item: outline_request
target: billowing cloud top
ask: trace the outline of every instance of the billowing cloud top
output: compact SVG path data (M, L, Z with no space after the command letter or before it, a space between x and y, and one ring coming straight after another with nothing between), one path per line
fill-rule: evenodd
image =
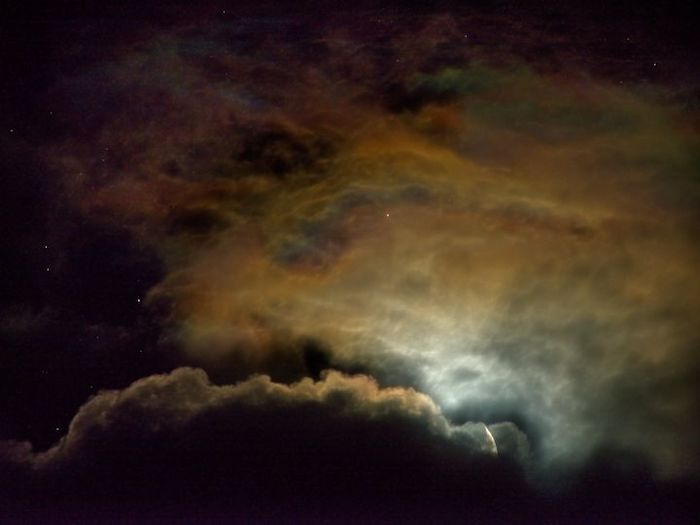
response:
M365 505L394 505L411 494L419 500L404 502L406 508L441 505L454 496L451 491L481 485L468 499L494 491L496 483L510 486L519 480L519 469L510 471L505 467L527 459L527 439L511 424L493 425L494 431L503 444L506 463L498 463L497 445L488 427L478 423L450 424L429 397L406 388L380 388L372 378L328 371L320 381L306 379L291 385L275 383L266 376L257 376L235 385L215 386L202 369L180 368L168 374L143 378L122 391L104 391L92 397L76 414L65 437L47 451L35 453L28 442L0 442L0 462L13 478L3 477L0 490L5 496L28 484L44 490L32 497L38 510L44 505L73 504L73 498L89 498L101 512L127 501L138 510L155 502L177 508L178 498L185 497L201 506L205 515L222 507L252 511L259 503L275 507L291 500L301 514L354 499ZM437 478L433 481L423 478L428 470ZM27 494L20 489L19 500Z
M283 411L308 406L326 407L337 417L364 420L403 420L424 430L429 439L451 441L467 455L474 454L497 455L497 447L493 437L484 424L469 423L456 426L449 423L432 400L426 396L410 389L397 388L381 389L373 379L365 376L346 376L334 371L328 371L322 380L315 382L309 378L288 386L272 382L268 376L258 376L235 385L217 386L210 383L205 372L200 369L180 368L167 375L153 376L138 381L122 391L105 391L91 398L76 414L65 437L46 452L31 453L31 445L27 443L4 443L3 454L5 459L37 469L53 468L56 463L76 461L95 440L113 439L112 434L132 430L147 435L175 431L208 413L234 410L239 406Z

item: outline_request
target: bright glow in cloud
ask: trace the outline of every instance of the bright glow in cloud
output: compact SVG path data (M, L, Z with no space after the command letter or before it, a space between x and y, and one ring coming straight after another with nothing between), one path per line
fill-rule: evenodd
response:
M169 270L165 279L149 293L150 304L166 303L169 340L201 366L219 370L233 356L251 370L258 370L278 342L311 336L329 345L334 367L362 367L391 383L407 379L452 413L493 419L504 413L518 413L540 431L543 461L577 461L603 443L643 451L665 475L697 467L698 427L687 417L698 404L696 397L667 385L684 374L697 340L694 326L700 306L694 207L697 203L697 134L690 132L682 113L656 93L635 92L582 76L544 75L524 67L489 66L477 62L421 74L392 71L404 93L391 108L376 102L386 86L379 82L341 83L332 58L293 74L280 66L279 54L300 52L280 46L261 49L255 64L214 37L202 53L196 35L174 34L128 53L109 68L67 84L70 93L93 89L95 98L126 95L155 120L127 106L119 118L108 120L91 145L69 140L50 151L72 199L88 215L120 223L160 253ZM119 162L95 163L94 153L110 147ZM358 63L372 62L360 53Z

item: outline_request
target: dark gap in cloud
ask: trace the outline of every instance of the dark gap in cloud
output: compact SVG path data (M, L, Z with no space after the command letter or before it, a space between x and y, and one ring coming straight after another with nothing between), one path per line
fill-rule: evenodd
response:
M296 172L317 170L323 162L331 158L335 152L334 146L328 138L312 135L305 136L282 128L263 130L245 138L240 150L232 155L234 159L242 163L244 167L253 172L270 173L279 178L284 178Z
M416 112L421 109L430 104L444 104L456 101L459 97L459 92L448 89L438 90L423 86L412 87L397 83L393 83L386 86L383 96L386 105L389 110L396 113L400 113L404 111Z
M344 363L334 358L332 348L323 341L315 337L305 336L295 338L280 336L273 340L269 346L253 357L241 352L231 352L216 361L214 365L189 356L181 356L182 363L204 367L214 384L225 385L245 380L252 374L262 374L269 375L273 381L285 384L292 384L305 378L320 379L323 371L331 369L351 375L359 374L373 376L373 366L354 362ZM378 382L381 387L406 385L401 380L390 382L383 382L381 372L378 377Z
M167 220L168 223L167 230L169 234L202 235L214 234L227 228L230 224L226 217L222 214L214 210L206 208L188 208L184 209L173 210Z
M320 379L322 371L331 368L332 352L322 342L312 338L302 341L303 357L305 366L308 371L308 376L315 380Z

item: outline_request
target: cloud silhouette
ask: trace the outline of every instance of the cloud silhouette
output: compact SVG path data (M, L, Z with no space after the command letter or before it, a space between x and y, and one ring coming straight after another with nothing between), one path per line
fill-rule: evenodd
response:
M142 509L187 497L188 504L197 503L212 512L221 508L254 508L258 505L301 505L299 513L334 505L366 504L375 510L386 504L388 509L437 509L459 493L465 500L460 508L484 498L477 506L487 509L496 504L497 485L505 484L522 497L527 491L515 463L499 459L498 446L489 428L482 423L451 424L429 397L407 388L381 388L368 376L350 376L326 370L319 381L308 379L289 385L276 383L261 375L233 385L214 386L201 369L179 368L168 374L147 377L120 391L102 391L84 404L73 419L66 435L45 452L34 452L29 442L2 442L0 457L3 469L0 487L10 508L27 497L35 498L36 509L61 503L72 508L82 497L99 503L93 508L103 511L120 501ZM508 449L517 430L503 425L495 428Z

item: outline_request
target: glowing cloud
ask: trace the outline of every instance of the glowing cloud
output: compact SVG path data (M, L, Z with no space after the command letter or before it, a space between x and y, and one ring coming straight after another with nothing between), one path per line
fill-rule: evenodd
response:
M278 342L311 337L329 346L331 367L366 369L386 383L406 381L430 395L453 417L494 421L517 412L537 430L542 461L579 461L601 444L610 442L649 454L660 472L669 476L697 466L698 428L686 417L698 404L695 396L663 386L691 363L700 293L693 227L697 197L697 135L687 132L682 111L656 93L630 90L582 75L543 74L522 65L490 65L487 59L443 68L396 68L366 82L340 82L348 43L331 29L319 42L326 54L293 74L279 57L301 57L304 51L293 46L260 44L255 61L225 42L231 28L221 27L206 38L183 31L155 39L125 53L103 69L67 81L64 88L71 96L92 93L92 115L104 99L121 101L121 111L99 123L92 141L68 140L49 151L53 164L63 172L66 194L90 217L120 224L162 255L168 276L149 293L149 304L164 307L168 340L199 366L221 371L229 359L246 371L261 371ZM353 67L371 69L374 56L353 53ZM321 388L302 381L292 391Z

